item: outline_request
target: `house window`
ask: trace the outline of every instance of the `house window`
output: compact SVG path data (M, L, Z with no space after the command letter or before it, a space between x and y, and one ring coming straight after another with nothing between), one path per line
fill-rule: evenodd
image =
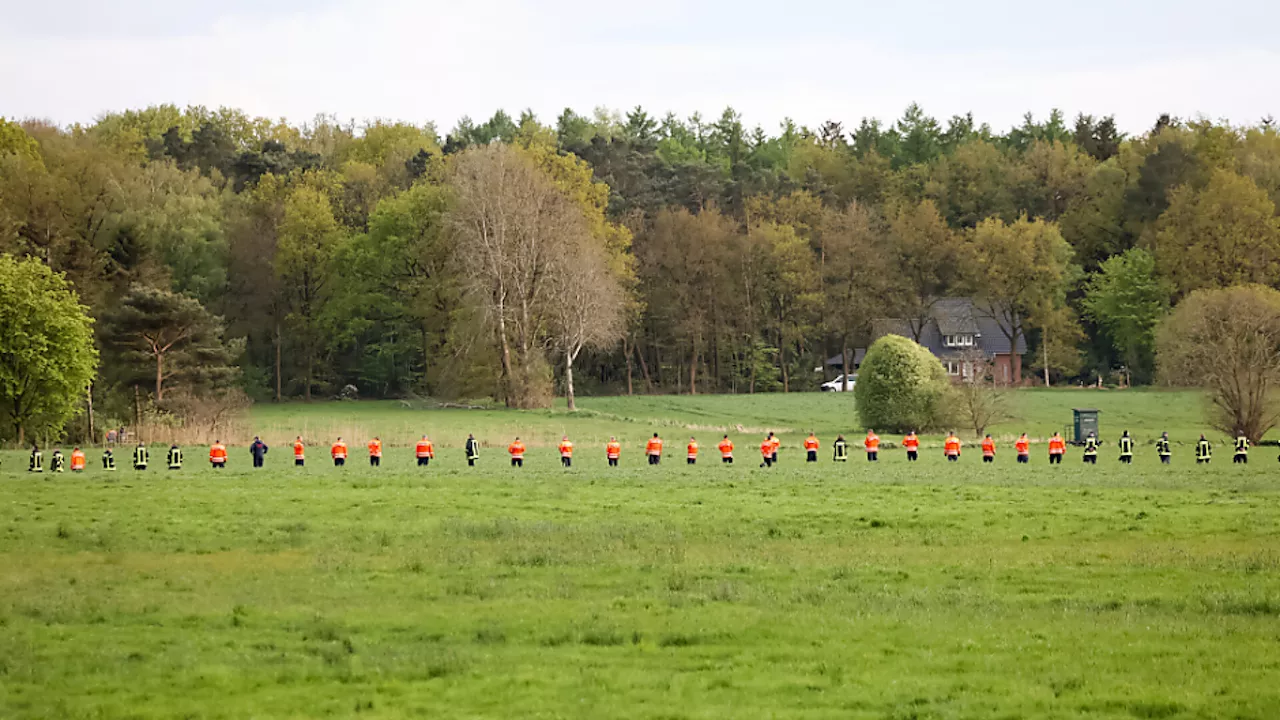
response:
M951 360L947 360L945 363L948 374L952 376L958 376L961 372L961 364L959 361Z
M974 335L970 334L960 334L958 335L945 335L943 339L944 346L949 347L972 347L974 344Z

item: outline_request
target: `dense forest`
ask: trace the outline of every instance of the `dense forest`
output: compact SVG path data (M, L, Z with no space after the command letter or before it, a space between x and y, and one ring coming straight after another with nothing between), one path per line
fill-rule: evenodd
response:
M362 397L496 398L518 406L540 406L575 383L579 393L808 391L830 376L825 359L865 344L873 317L923 317L937 298L974 295L1005 311L1006 331L1028 341L1027 374L1037 381L1153 380L1155 326L1183 296L1196 289L1280 281L1280 138L1269 118L1249 127L1160 116L1144 134L1125 137L1111 117L1031 118L1001 134L965 115L941 123L913 104L898 121L748 129L732 109L715 118L566 111L552 124L499 112L481 124L465 118L442 138L431 125L379 122L358 125L321 117L300 127L227 109L157 107L106 115L90 126L0 120L0 253L37 259L67 278L92 317L101 361L93 393L101 411L128 418L141 398L159 407L233 389L257 401L336 396L352 385Z

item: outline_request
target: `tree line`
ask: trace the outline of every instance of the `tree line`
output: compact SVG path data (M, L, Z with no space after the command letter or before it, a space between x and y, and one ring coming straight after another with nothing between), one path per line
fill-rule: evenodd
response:
M1027 369L1047 381L1154 381L1157 325L1181 299L1198 290L1280 281L1280 137L1269 118L1250 126L1162 116L1142 135L1124 136L1111 117L1031 117L1002 134L966 115L939 122L914 104L897 120L749 129L731 108L715 119L600 110L584 115L567 110L552 123L500 111L483 123L464 118L443 139L432 125L384 122L355 125L324 116L298 126L233 110L160 106L105 115L89 126L0 120L0 253L34 259L65 278L91 317L99 364L92 383L99 412L126 420L146 408L188 408L200 398L241 394L259 400L332 396L353 385L363 397L493 397L517 407L545 407L555 395L579 392L751 392L813 389L824 378L824 359L867 344L874 317L899 317L920 329L937 299L962 295L983 299L1008 339L1028 341Z

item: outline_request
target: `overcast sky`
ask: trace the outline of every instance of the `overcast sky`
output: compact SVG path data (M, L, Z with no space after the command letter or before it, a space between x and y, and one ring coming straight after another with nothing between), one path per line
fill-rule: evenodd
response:
M428 0L223 0L197 3L180 0L0 0L0 116L47 118L61 124L90 121L107 111L164 103L238 106L251 114L303 122L322 112L360 121L379 118L435 123L443 133L465 114L482 121L500 107L514 114L528 107L549 123L567 106L586 114L598 105L624 110L640 104L652 113L718 115L728 104L772 132L787 115L808 126L836 118L850 128L863 116L895 119L912 100L940 119L968 111L1000 132L1017 123L1025 111L1113 114L1126 132L1144 131L1161 112L1250 123L1280 110L1280 3L1269 0L1077 0L1052 4L1005 0L890 2L763 2L755 0L650 0L646 2L477 0L448 2Z

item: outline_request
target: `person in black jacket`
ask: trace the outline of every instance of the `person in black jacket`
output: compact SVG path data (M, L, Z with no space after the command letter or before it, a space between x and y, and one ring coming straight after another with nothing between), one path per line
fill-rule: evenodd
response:
M465 447L468 466L474 466L476 461L478 458L479 444L473 434L469 434Z
M264 458L270 448L256 435L254 441L250 448L253 459L253 467L259 468L264 466Z

